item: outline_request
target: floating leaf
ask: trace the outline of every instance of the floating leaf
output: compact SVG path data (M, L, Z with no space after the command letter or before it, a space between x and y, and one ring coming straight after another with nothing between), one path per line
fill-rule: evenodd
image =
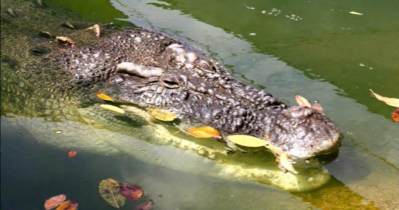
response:
M399 98L391 98L382 96L376 93L371 89L370 90L370 91L373 95L374 97L388 105L391 106L398 108L399 108Z
M125 204L126 198L124 197L119 193L120 187L119 183L115 180L110 178L103 180L99 183L99 193L104 200L111 206L115 208L119 208L123 206Z
M359 12L353 11L348 12L353 15L359 15L360 16L364 14Z
M107 110L112 111L119 114L125 114L125 111L122 109L116 106L108 104L101 104L100 107Z
M71 200L66 200L68 201L65 201L59 205L56 209L57 210L77 210L78 208L78 204L74 202L69 201Z
M56 40L61 44L72 46L76 44L75 43L71 38L63 36L58 36L57 35Z
M146 202L141 204L136 207L136 210L151 210L153 208L154 204L155 203L151 200L150 200Z
M44 208L47 210L53 209L54 208L58 206L66 200L66 196L63 194L59 194L61 195L54 196L46 200L44 204Z
M144 191L140 186L126 183L122 183L120 187L120 194L124 196L126 198L130 200L137 200L144 196Z
M106 101L113 101L112 97L108 95L103 92L97 92L96 95L99 99Z
M77 156L77 151L73 150L70 150L70 152L69 150L67 154L69 158L73 158Z
M311 103L304 97L299 95L296 95L295 98L296 101L299 106L310 107L308 108L312 107Z
M196 137L197 138L221 138L221 136L220 132L216 129L212 127L208 126L202 126L200 127L195 127L186 129L186 132L192 136Z
M167 110L160 109L156 108L150 108L147 110L152 117L158 120L163 121L169 122L174 120L178 117L175 114Z
M253 136L245 135L230 135L226 137L227 140L241 146L250 147L262 147L266 145L267 145L267 141L263 139L258 138Z
M394 111L392 113L391 117L394 122L399 122L399 108Z

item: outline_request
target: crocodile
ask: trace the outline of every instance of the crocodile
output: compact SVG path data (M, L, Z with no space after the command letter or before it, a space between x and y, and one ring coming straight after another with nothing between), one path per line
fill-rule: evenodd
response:
M78 86L89 87L99 83L103 84L102 91L111 95L114 100L124 104L132 104L144 108L154 107L163 109L173 113L183 122L192 125L207 125L219 130L223 136L234 134L242 134L254 136L265 140L269 149L276 155L282 169L290 170L281 159L288 160L293 163L325 154L336 152L340 144L339 132L336 126L326 115L319 104L289 106L265 91L254 87L234 78L226 67L207 56L199 50L165 34L140 28L134 28L110 33L103 36L93 43L79 45L72 43L67 47L62 47L54 51L48 56L51 62L70 75L72 83Z
M92 24L84 22L80 30L60 27L60 22L71 17L63 17L61 13L49 14L50 8L41 9L27 1L17 1L24 7L19 7L13 16L2 10L2 58L1 90L2 98L1 115L22 118L21 125L26 124L31 133L40 133L38 140L59 147L74 144L77 148L112 152L113 147L137 157L142 151L124 142L106 140L86 141L86 138L74 141L65 137L60 143L58 136L51 138L46 137L59 123L65 132L79 132L77 127L97 126L104 127L116 133L126 134L144 140L140 145L147 147L146 142L171 145L184 150L191 150L202 156L212 160L216 167L220 169L215 175L270 184L289 191L303 191L317 188L329 180L329 175L323 168L308 162L305 170L300 170L299 174L285 173L274 165L272 155L265 150L249 150L245 147L246 152L228 152L219 141L203 141L174 132L175 125L160 123L145 123L140 128L136 127L135 116L119 116L97 107L105 101L98 101L95 93L100 90L112 96L114 105L129 109L134 105L139 108L138 115L146 115L145 108L156 107L168 110L176 115L179 119L177 123L191 125L208 125L217 129L225 136L232 134L244 134L258 137L268 142L268 147L276 155L281 167L285 170L291 169L285 165L281 165L281 156L286 156L292 163L310 159L319 155L337 151L340 142L338 129L316 104L308 106L288 106L270 94L234 78L229 70L199 50L190 46L176 37L140 28L129 27L123 29L107 24L101 26L101 36L97 37L90 31L84 29ZM158 159L149 158L146 153L141 159L158 164ZM172 167L181 170L182 164L167 163ZM58 35L58 40L65 42L57 43L54 35ZM41 118L50 123L42 123ZM44 18L47 24L41 23Z

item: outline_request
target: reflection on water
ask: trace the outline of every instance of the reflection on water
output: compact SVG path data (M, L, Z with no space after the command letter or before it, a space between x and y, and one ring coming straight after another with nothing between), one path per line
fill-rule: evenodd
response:
M396 2L384 1L376 5L370 1L363 4L341 2L327 3L267 1L254 1L250 3L234 1L170 1L121 0L114 1L51 1L49 5L60 5L74 10L93 21L108 21L122 18L141 26L163 31L183 39L230 66L237 78L264 88L287 101L292 101L294 95L299 94L321 101L328 113L339 125L344 136L344 144L337 159L326 166L334 177L327 185L315 191L293 194L266 186L202 175L216 169L213 162L172 147L152 145L143 150L141 140L133 140L131 135L82 124L82 120L76 110L76 102L82 97L58 94L50 81L56 80L44 70L36 76L29 74L26 67L35 62L35 58L20 52L30 47L29 38L33 36L26 25L17 25L11 30L7 27L7 33L15 33L19 35L2 42L2 115L7 117L2 117L1 156L2 178L1 183L2 209L40 209L44 199L54 194L65 193L80 204L82 209L108 209L97 193L97 185L99 180L109 177L142 185L146 191L146 196L154 200L158 209L265 209L378 209L394 209L399 207L396 195L399 189L398 170L399 128L381 115L390 110L372 100L363 91L371 87L388 95L394 95L394 85L398 80L395 70L397 52L395 47L398 25L389 20L397 18L394 12ZM64 30L67 34L69 29L58 29L61 20L46 19L46 24L40 18L26 22L38 28L55 31ZM77 159L68 159L65 154L68 149L78 149ZM2 7L2 18L13 23ZM363 16L352 16L349 11L363 12ZM24 70L18 79L13 72ZM62 131L61 136L55 131Z
M147 197L154 200L158 209L231 209L235 207L241 209L261 209L263 205L273 209L307 209L309 205L302 203L295 197L284 192L256 185L233 182L194 174L199 170L212 171L213 164L197 156L188 157L187 153L182 150L170 148L166 150L149 145L145 148L142 143L135 147L135 141L131 137L101 129L97 129L74 122L66 123L56 123L46 122L40 119L16 119L2 119L2 137L3 141L2 154L2 184L2 200L7 202L2 203L2 209L40 209L44 200L54 194L65 193L72 199L78 201L81 209L109 209L97 194L97 185L100 180L108 177L139 184L144 188ZM66 154L69 149L75 149L79 152L75 159L69 159ZM178 164L188 164L186 172L177 171L170 168L179 167ZM163 161L166 167L159 167L159 164L148 164L148 160L153 161ZM134 150L126 152L122 149L117 149L119 144ZM62 134L56 133L56 129L62 130ZM275 199L289 202L273 202ZM159 155L163 159L158 159L153 156ZM139 160L132 153L138 154Z

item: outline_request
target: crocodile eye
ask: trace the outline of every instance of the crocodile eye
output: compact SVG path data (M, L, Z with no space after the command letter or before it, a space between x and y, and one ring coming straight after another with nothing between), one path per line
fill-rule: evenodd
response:
M172 89L175 89L180 87L182 82L180 78L176 76L172 75L165 75L161 77L160 80L161 83L164 87Z

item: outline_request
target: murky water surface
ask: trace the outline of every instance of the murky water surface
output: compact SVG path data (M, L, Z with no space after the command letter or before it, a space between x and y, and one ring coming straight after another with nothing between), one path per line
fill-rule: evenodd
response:
M45 199L53 195L64 193L80 204L80 209L111 209L97 194L97 185L100 180L108 177L139 184L146 190L146 200L153 199L156 209L360 209L399 209L399 155L399 126L390 120L390 113L394 110L369 96L369 88L386 96L399 97L399 21L399 3L395 1L297 1L261 0L245 1L235 0L223 1L199 0L195 1L173 0L158 1L146 0L93 0L87 1L71 0L67 1L55 0L45 1L47 8L29 4L31 9L24 9L24 0L11 5L9 0L2 0L2 65L1 172L1 208L6 210L41 209ZM67 96L57 93L53 81L61 77L56 73L52 74L44 70L36 74L29 68L35 61L34 57L26 55L31 47L35 31L26 31L23 27L52 31L69 18L73 21L132 23L138 26L164 32L187 42L227 65L238 79L251 83L272 93L288 103L294 103L293 96L300 94L310 99L320 101L327 113L339 126L343 135L343 143L338 157L324 166L331 176L330 180L320 188L305 192L287 192L271 185L213 175L220 171L213 161L169 145L151 144L149 130L98 118L93 122L82 118L82 109L78 109L74 100L79 97ZM79 151L76 158L68 158L66 152L71 149ZM51 19L41 19L49 10L58 17ZM134 209L140 202L130 202L124 209ZM14 7L17 17L12 17L6 9ZM18 20L18 16L31 16L25 20ZM70 33L70 29L64 28L57 31ZM21 14L27 10L31 14ZM19 36L6 36L13 33Z

